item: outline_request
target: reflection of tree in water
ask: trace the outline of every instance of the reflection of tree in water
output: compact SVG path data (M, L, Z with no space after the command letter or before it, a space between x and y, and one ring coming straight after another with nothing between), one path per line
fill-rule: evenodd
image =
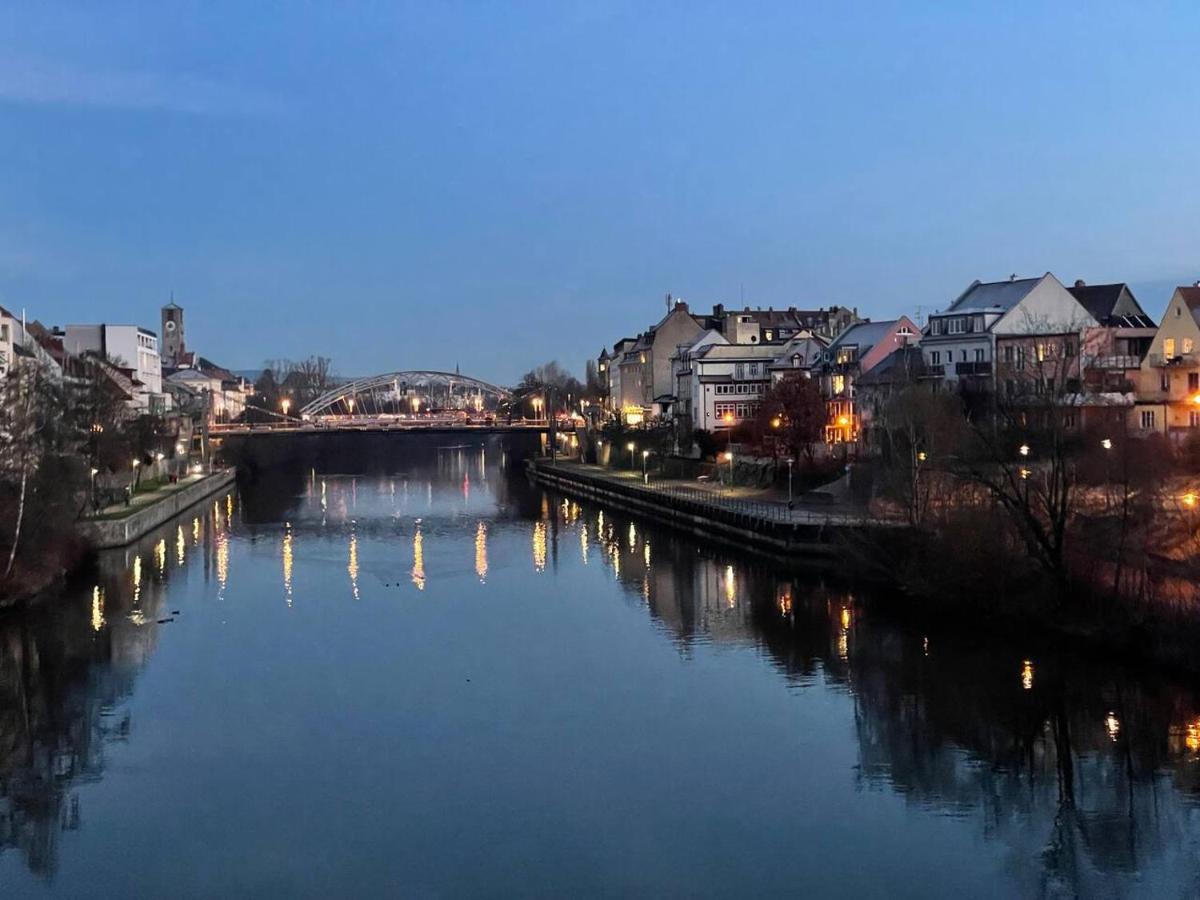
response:
M896 791L918 808L977 821L988 841L1006 847L1007 864L1023 893L1047 896L1123 895L1139 888L1138 875L1152 869L1170 891L1200 892L1200 832L1190 820L1200 792L1200 713L1193 692L1149 672L1130 672L1100 660L1059 652L1038 653L1031 661L1002 641L965 635L926 637L869 613L855 592L706 547L624 515L557 498L548 503L550 516L565 528L586 527L592 557L612 569L631 601L639 601L685 650L698 641L752 641L760 645L786 678L803 683L819 676L835 688L840 684L853 699L862 789Z
M928 655L922 637L857 616L850 656L841 672L854 696L862 782L866 789L887 785L921 806L956 815L977 816L987 838L1008 844L1013 875L1034 880L1024 886L1053 896L1121 892L1149 862L1181 879L1194 867L1197 834L1188 821L1192 799L1174 776L1194 777L1196 758L1172 748L1169 738L1178 723L1195 719L1194 697L1187 691L1143 673L1136 680L1116 666L1059 653L1029 663L1001 644L956 637L937 641Z
M12 614L0 621L0 850L18 850L31 872L48 877L55 871L59 834L79 827L81 815L77 786L101 778L108 743L128 739L131 724L128 712L118 708L156 645L160 618L170 614L164 607L166 582L195 553L207 578L216 574L216 563L210 551L215 507L209 506L191 520L170 526L124 550L103 554L90 576L41 608Z

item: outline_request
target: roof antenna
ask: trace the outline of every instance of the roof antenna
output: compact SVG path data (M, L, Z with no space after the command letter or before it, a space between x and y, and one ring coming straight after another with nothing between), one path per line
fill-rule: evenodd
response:
M672 297L670 292L668 292L665 297L666 312L670 315L672 302Z

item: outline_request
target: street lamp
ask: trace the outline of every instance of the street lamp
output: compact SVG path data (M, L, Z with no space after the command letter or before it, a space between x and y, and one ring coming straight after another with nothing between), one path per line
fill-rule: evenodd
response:
M355 404L355 398L351 397L347 399L347 403L350 415L353 416L354 412Z
M647 461L651 451L647 450L642 451L643 465L643 477L644 483L648 483Z
M634 465L634 457L635 445L632 441L627 444L627 448L630 453L631 465L631 470Z
M793 467L794 459L789 456L787 460L788 472L788 501L789 509L791 509L793 504Z
M291 403L290 399L286 397L281 400L281 408L284 416L287 417L290 409Z
M729 464L729 483L731 487L733 485L734 467L734 453L730 450L725 453L725 457Z
M1111 450L1113 445L1111 439L1105 437L1101 442L1102 448L1106 450Z
M1022 444L1018 449L1019 454L1023 457L1028 457L1030 453L1030 448L1028 444Z

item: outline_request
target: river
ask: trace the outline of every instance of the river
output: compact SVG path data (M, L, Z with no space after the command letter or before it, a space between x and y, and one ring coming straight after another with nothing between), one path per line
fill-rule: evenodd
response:
M126 551L108 553L54 604L0 620L0 897L89 897L650 895L949 896L1195 896L1200 890L1200 695L1170 676L1036 643L898 622L869 597L825 576L793 572L532 487L503 441L477 446L413 446L382 461L292 465L212 500Z

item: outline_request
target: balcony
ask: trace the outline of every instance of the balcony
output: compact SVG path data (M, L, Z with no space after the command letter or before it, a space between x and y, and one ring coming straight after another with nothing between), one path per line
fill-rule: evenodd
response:
M1140 368L1141 362L1141 357L1136 355L1115 355L1098 357L1091 361L1089 368L1104 370L1127 370Z
M1178 354L1169 357L1162 354L1150 354L1148 358L1149 364L1153 367L1194 367L1197 365L1196 354L1192 353Z
M955 373L959 376L990 376L992 373L990 362L959 362L955 364Z
M924 372L924 377L931 377L942 378L945 374L945 365L939 365L926 365Z

